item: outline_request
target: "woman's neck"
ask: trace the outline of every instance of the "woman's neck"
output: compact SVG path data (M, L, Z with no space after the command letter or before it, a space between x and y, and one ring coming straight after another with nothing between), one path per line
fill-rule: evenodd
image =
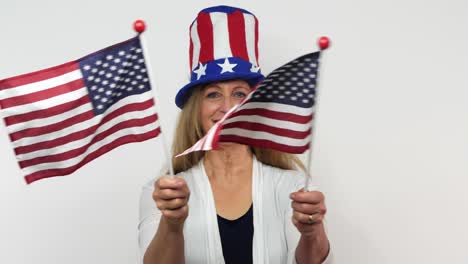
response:
M245 180L251 181L251 175L253 163L253 155L249 147L245 145L230 143L222 143L219 149L210 151L205 154L204 163L207 174L211 181L231 183L239 183L239 181L245 182Z

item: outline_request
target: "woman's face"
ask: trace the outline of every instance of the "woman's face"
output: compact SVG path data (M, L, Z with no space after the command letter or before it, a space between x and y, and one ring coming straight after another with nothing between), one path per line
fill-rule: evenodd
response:
M200 112L200 117L202 124L202 129L206 132L230 110L234 106L242 101L250 91L250 87L248 83L242 80L232 80L230 81L216 82L208 84L203 90Z

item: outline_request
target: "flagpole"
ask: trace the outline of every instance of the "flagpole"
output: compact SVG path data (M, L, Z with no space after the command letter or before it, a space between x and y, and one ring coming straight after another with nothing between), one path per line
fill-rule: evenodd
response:
M151 87L153 92L154 98L159 98L155 87L155 83L153 77L153 73L150 61L150 57L148 51L146 47L146 40L143 34L146 28L145 22L142 20L136 20L133 25L134 29L138 34L141 44L146 65L148 72L147 72ZM169 165L169 171L171 176L174 177L173 165L172 164L172 159L168 150L166 142L164 132L163 134L161 128L161 135L164 152ZM155 102L156 113L160 114L159 104ZM159 115L160 123L160 129L162 126L161 115Z
M305 177L304 191L311 191L313 190L309 190L309 184L311 180L311 160L312 146L313 138L315 134L315 128L314 126L317 114L318 104L318 87L320 75L317 71L318 75L316 79L315 89L316 89L315 95L315 99L314 108L315 108L314 115L311 120L309 124L310 124L311 134L309 144L309 149L307 154L306 179ZM329 37L323 36L319 38L318 43L321 53L326 49L329 47L330 43ZM319 59L320 61L322 60L321 56ZM322 64L321 62L319 63Z

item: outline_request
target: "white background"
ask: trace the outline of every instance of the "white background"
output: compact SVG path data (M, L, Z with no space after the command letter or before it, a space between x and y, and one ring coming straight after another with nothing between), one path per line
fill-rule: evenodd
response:
M0 79L64 63L133 36L131 25L135 19L142 18L148 22L147 40L159 96L156 100L160 107L164 134L171 141L177 111L173 99L177 90L188 81L188 26L201 8L223 3L243 7L257 15L260 22L260 61L264 74L300 55L317 49L315 42L320 35L329 35L334 45L325 54L321 70L320 97L313 160L313 176L315 182L325 194L328 207L328 228L336 263L468 263L468 164L468 73L468 15L468 3L462 0L439 1L405 0L383 1L362 0L346 1L166 1L14 1L0 0ZM108 263L121 264L136 263L138 256L137 243L138 203L141 186L157 174L165 159L160 138L141 143L125 145L92 162L71 176L53 178L26 185L14 157L4 125L0 126L0 263L26 264L35 263Z

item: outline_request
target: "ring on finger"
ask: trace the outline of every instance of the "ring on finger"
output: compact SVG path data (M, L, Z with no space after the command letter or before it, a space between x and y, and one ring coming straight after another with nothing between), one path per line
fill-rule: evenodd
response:
M313 215L308 215L308 219L307 224L311 224L315 223L315 220Z

